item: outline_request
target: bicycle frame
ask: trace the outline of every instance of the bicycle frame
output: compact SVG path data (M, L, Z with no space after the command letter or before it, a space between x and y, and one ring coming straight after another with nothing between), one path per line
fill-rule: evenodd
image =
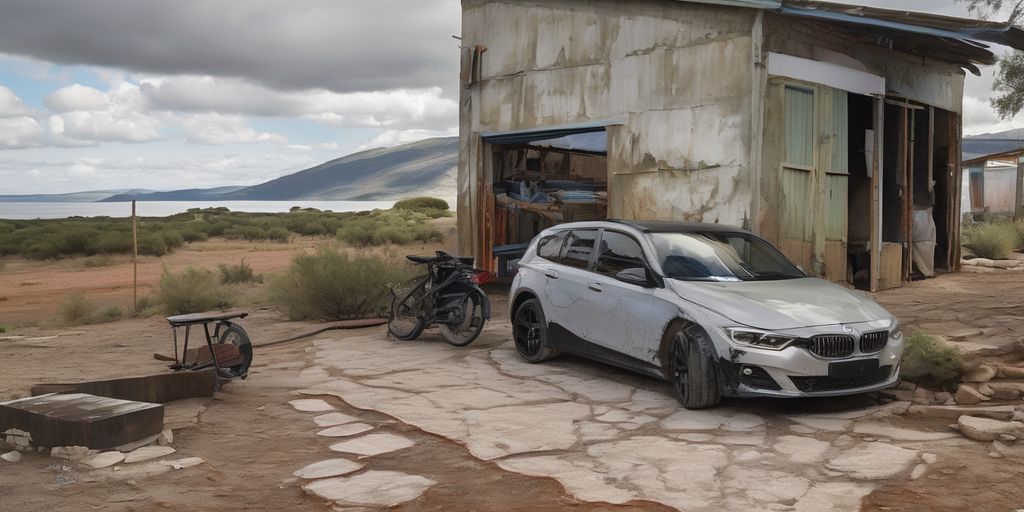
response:
M437 323L452 324L458 324L462 322L462 318L448 318L438 319L439 314L447 313L450 309L439 309L436 305L445 303L447 299L455 298L468 295L473 289L480 289L472 282L458 283L467 273L481 272L473 268L461 266L457 264L453 265L449 274L439 283L434 282L438 275L439 265L431 262L427 266L427 274L419 278L417 283L401 297L396 294L394 288L390 290L393 296L399 299L398 303L404 303L422 288L426 288L426 294L412 303L419 309L418 314L425 314L428 325ZM450 293L442 293L453 285L467 287L467 289ZM482 313L485 319L490 317L489 304L484 304Z

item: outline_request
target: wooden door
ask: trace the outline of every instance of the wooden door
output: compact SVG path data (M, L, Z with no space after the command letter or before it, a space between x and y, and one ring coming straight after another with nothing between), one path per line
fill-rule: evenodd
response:
M846 91L826 88L821 94L820 109L820 124L823 132L820 140L825 141L820 155L821 159L819 178L823 180L822 200L822 227L821 231L824 235L824 244L819 243L823 253L820 257L824 264L824 277L832 282L843 283L848 282L847 269L849 150L848 96Z
M784 90L785 155L781 171L780 249L788 258L808 272L812 272L813 252L813 206L816 187L815 175L817 170L816 145L816 90L812 87L785 85Z

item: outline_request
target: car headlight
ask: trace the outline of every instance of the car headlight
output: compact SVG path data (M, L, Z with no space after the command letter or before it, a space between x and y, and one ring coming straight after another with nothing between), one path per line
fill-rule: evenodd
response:
M734 343L759 348L773 350L781 350L796 342L799 338L776 333L754 330L743 328L726 328L725 330L728 336Z
M903 333L900 325L897 321L893 321L893 325L890 329L889 334L890 339L897 341L901 340L903 336Z

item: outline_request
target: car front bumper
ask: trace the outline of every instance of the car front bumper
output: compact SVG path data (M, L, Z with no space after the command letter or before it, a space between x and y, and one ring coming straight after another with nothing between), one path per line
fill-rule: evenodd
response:
M751 397L759 396L776 397L815 397L849 395L881 390L897 385L900 380L900 365L903 349L902 339L889 338L886 345L880 352L868 354L858 352L846 358L824 358L813 354L805 347L793 346L778 351L748 347L736 344L719 335L716 343L723 343L727 348L726 353L720 350L720 364L726 386L725 393L732 396ZM844 363L856 365L858 361L867 363L867 370L854 373L838 373L830 371L834 363ZM878 360L877 367L869 363L873 358Z

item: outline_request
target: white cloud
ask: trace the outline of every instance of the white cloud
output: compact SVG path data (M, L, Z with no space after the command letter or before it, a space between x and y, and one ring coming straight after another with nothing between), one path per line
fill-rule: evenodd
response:
M446 130L429 130L421 129L399 130L386 130L372 139L366 144L361 147L363 149L395 146L429 138L452 136L458 135L458 127L453 127Z
M266 132L258 132L245 124L245 120L239 116L226 116L218 114L195 114L185 116L181 125L186 141L194 143L219 145L230 144L248 144L262 142L267 142L277 144L287 144L287 139L283 135Z
M239 79L204 76L177 76L144 80L140 86L141 93L151 101L154 108L175 111L212 112L227 114L290 117L306 117L332 126L355 127L432 127L453 122L458 113L456 101L444 97L441 87L364 92L337 93L322 89L310 89L295 91L279 91Z
M20 117L29 114L29 110L15 94L9 89L0 84L0 118L15 117Z
M108 95L94 88L78 84L74 84L57 90L44 98L44 103L49 110L58 113L81 111L92 111L107 110L112 107Z
M13 149L18 149L32 147L41 145L46 141L41 127L37 121L31 117L23 116L21 117L14 117L0 118L0 148Z

